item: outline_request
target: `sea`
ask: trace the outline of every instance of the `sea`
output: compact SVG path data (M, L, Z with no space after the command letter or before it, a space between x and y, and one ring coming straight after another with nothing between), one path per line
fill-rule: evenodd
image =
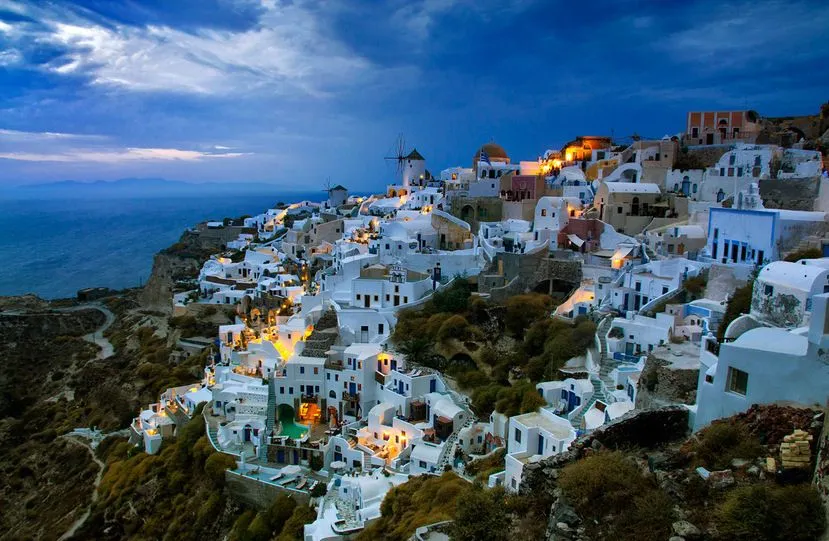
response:
M88 199L0 200L0 297L33 293L45 299L74 297L79 289L99 286L120 289L143 285L150 276L154 254L177 241L184 230L202 221L262 213L280 201L321 200L324 196L318 191L311 193L289 193L283 194L155 197L149 198Z

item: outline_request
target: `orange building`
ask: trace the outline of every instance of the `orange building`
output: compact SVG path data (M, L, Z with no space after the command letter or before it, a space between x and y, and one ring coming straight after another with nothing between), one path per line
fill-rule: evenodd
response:
M758 112L747 110L749 111L701 112L688 112L685 138L685 142L690 145L706 145L725 144L737 142L746 142L753 143L756 139L760 132L760 118Z

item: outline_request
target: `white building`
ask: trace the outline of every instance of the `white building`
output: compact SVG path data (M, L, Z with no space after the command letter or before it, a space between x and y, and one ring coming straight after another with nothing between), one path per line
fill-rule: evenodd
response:
M504 485L507 490L515 492L520 485L524 465L529 462L535 462L547 457L566 451L576 438L576 432L568 420L558 416L548 409L544 408L534 412L511 417L509 423L506 462L506 468L504 476Z
M824 404L829 396L829 365L825 352L829 350L829 293L812 296L813 310L809 327L789 330L778 328L757 327L744 332L731 342L720 344L718 353L706 343L703 347L694 421L694 430L699 430L717 419L728 417L746 410L755 404L790 402L806 405ZM737 324L737 319L729 328Z

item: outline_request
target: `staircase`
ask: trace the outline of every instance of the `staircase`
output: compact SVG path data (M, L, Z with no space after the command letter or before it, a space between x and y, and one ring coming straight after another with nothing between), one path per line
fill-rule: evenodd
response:
M574 428L580 428L583 419L586 412L598 401L608 404L607 396L605 392L603 382L593 375L591 375L590 380L593 387L593 394L586 404L572 417L569 419Z
M305 342L302 355L308 357L326 358L326 353L338 338L338 320L335 310L332 308L326 311L315 324L314 329Z
M268 390L267 413L265 435L262 442L259 447L259 458L261 462L267 462L267 450L270 439L273 434L275 423L275 417L276 403L274 387L269 380L268 385Z

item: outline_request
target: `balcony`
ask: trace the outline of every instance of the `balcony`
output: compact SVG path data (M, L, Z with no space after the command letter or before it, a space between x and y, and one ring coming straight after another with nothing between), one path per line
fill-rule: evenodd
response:
M330 360L326 360L324 365L326 369L336 370L340 371L344 369L344 366L342 361L341 360L335 361Z

